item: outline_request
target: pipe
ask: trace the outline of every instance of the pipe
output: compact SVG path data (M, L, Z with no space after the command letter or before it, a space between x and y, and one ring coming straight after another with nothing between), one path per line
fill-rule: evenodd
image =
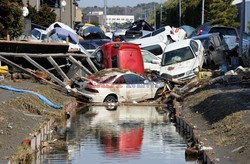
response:
M1 89L3 89L15 92L22 93L29 93L39 97L40 101L41 100L51 107L55 109L61 109L65 106L59 105L61 106L56 105L50 101L45 97L43 95L39 94L36 92L27 90L19 89L14 88L6 86L0 86Z

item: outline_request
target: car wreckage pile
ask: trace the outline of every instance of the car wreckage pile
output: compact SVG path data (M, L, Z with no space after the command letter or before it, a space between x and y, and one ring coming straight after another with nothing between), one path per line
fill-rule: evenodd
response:
M25 49L20 53L15 51L11 51L11 48L2 48L0 54L0 60L7 65L20 69L20 70L48 83L61 86L61 88L85 101L96 103L110 103L116 105L120 103L129 102L137 103L143 101L153 100L158 103L170 96L179 98L198 87L218 82L229 83L250 79L249 74L250 70L238 66L235 59L239 50L238 47L237 36L229 36L234 29L228 29L221 27L212 27L208 34L187 38L187 34L184 29L167 26L154 31L152 27L147 30L140 28L132 28L126 31L130 37L116 37L123 35L114 33L111 38L107 37L98 26L88 25L80 29L79 35L69 27L57 21L45 30L39 29L33 29L31 39L34 43L30 43L28 49L32 49L35 44L42 46L48 42L65 44L68 45L66 54L64 47L61 53L54 51L55 47L48 46L45 48L41 47L42 53L39 53L39 48L33 53L29 52L25 53ZM249 66L249 41L244 47L242 59L245 66ZM26 59L30 64L21 60L13 60L17 57ZM140 27L142 22L138 22L137 27ZM52 65L49 69L48 61Z

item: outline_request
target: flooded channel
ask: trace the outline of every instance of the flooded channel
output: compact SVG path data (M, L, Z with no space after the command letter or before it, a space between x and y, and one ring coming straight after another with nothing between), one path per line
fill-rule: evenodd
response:
M161 163L174 163L178 164L183 163L191 163L185 161L185 152L186 144L183 138L176 131L176 127L169 121L168 113L158 109L157 107L143 106L119 106L116 110L112 111L107 110L106 107L94 106L89 108L87 112L82 114L78 114L73 118L71 119L71 123L68 122L68 129L66 135L66 145L62 148L52 148L46 156L44 161L41 163L57 163L55 164L68 163L76 164L85 163L134 163L138 164Z

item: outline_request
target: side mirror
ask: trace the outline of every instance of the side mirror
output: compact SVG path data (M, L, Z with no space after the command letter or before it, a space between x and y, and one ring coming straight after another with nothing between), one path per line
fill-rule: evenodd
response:
M151 63L156 64L160 64L160 61L155 59L151 61L153 62Z
M209 45L209 49L210 51L214 51L216 49L211 45Z

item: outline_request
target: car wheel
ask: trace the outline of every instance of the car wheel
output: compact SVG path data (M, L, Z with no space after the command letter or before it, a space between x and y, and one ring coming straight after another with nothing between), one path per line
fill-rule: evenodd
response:
M103 59L103 54L102 50L99 50L96 54L96 59L98 63L101 63Z
M111 103L119 102L118 101L117 97L113 96L115 95L108 95L104 100L104 102Z

